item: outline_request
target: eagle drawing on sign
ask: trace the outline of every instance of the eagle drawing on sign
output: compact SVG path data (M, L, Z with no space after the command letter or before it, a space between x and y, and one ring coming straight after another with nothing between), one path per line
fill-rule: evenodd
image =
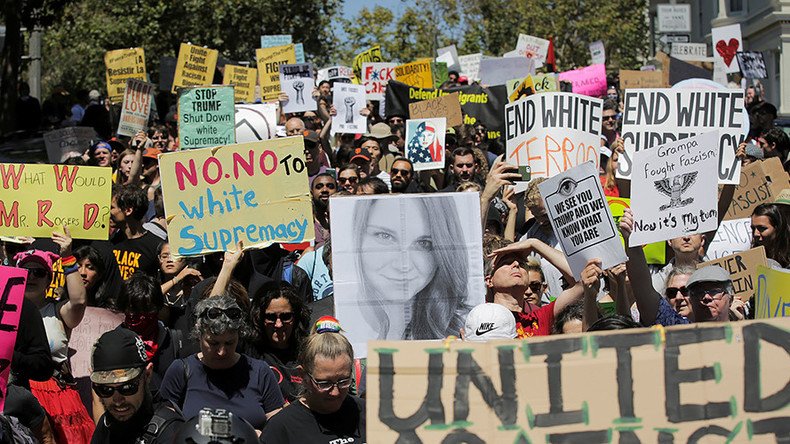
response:
M654 182L655 189L671 198L668 205L663 205L658 209L661 211L671 208L678 208L692 203L695 198L689 198L681 201L681 195L696 181L697 171L673 176L670 183L670 178L666 178Z

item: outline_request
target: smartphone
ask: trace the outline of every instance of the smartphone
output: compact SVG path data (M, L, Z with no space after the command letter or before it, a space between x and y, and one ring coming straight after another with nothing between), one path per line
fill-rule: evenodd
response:
M521 180L524 181L530 181L531 179L531 167L527 165L520 165L519 168L519 172L521 176Z

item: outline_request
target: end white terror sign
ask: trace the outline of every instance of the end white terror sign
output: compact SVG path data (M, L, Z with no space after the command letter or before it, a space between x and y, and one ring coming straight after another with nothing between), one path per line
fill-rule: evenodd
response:
M745 140L748 121L744 122L744 93L739 90L644 89L633 89L625 91L622 132L625 147L625 151L620 157L617 174L621 178L631 179L632 175L634 153L643 150L688 138L697 134L719 130L717 176L720 184L738 184L740 177L740 162L734 155L739 144Z

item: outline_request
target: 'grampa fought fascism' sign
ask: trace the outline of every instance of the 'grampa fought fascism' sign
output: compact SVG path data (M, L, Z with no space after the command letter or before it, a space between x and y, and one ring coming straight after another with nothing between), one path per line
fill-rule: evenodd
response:
M25 290L27 273L24 269L13 267L0 266L0 292L2 305L0 305L0 409L3 409L6 397L8 380L10 372L10 366L14 351L14 347L18 329Z
M259 248L275 243L296 243L312 240L314 236L311 201L303 155L304 147L302 136L165 154L159 157L159 161L166 214L168 218L168 232L171 248L177 256L192 256L233 249L238 241L243 241L245 248Z
M441 343L422 341L370 341L367 364L367 436L375 436L377 443L411 442L432 443L662 443L731 442L783 442L788 435L787 409L790 397L790 319L777 319L724 324L680 326L663 330L639 329L531 338L527 341L456 342Z
M738 184L740 169L740 161L734 156L738 145L745 139L744 126L749 122L744 122L743 103L744 93L739 90L711 90L707 91L679 89L633 89L625 91L622 134L626 151L621 154L618 166L618 177L631 178L632 174L634 153L640 151L690 137L696 134L719 130L718 153L719 164L717 168L719 182L726 184Z
M179 90L179 133L181 147L185 149L227 145L235 143L235 127L234 88L230 86L215 86L213 87L183 88Z
M548 215L553 229L560 241L574 275L579 278L588 261L594 258L601 259L603 268L607 269L627 261L627 257L619 238L618 233L599 179L598 169L593 162L585 162L561 174L554 176L538 185Z
M182 43L179 52L171 92L175 94L180 87L209 85L212 83L219 53L215 50L189 44Z
M131 78L146 81L146 75L144 48L130 48L110 51L106 53L104 58L106 70L106 77L108 92L108 97L111 102L117 103L122 100L126 84L126 80Z
M716 230L718 226L717 195L717 181L715 175L709 173L718 163L718 152L717 148L718 132L710 132L636 153L632 178L632 207L634 215L634 228L629 240L629 246L642 245L647 243L670 239L688 234L701 233Z

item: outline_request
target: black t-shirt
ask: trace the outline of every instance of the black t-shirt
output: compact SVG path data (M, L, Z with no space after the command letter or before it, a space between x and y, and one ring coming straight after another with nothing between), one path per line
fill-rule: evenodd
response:
M299 401L294 402L272 417L264 429L260 439L260 443L267 444L298 443L325 444L333 443L342 438L344 443L352 444L364 444L366 440L365 402L359 398L348 395L338 411L331 414L319 414L311 411Z
M108 413L103 414L97 424L90 444L132 444L142 437L146 428L155 416L152 412L156 412L156 420L165 424L160 426L162 429L150 444L171 444L185 420L178 409L169 401L154 398L153 404L147 409L143 406L134 416L127 421L121 422L116 420Z
M262 360L268 363L274 374L284 399L289 403L297 402L302 380L298 367L296 350L277 350L261 351L256 347L252 346L247 348L247 354L254 358Z
M122 233L112 239L113 249L122 279L127 281L136 271L141 271L153 277L157 277L160 265L158 260L157 251L159 244L163 242L161 239L151 233L146 231L144 235L138 238L132 239L127 239Z

